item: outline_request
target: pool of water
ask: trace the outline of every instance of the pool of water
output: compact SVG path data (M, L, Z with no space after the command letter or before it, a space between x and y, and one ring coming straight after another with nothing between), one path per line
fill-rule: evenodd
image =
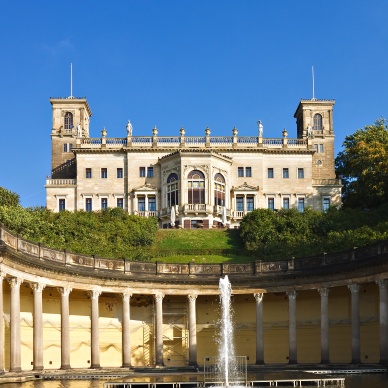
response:
M0 388L103 388L104 384L107 380L102 379L100 380L71 380L41 381L43 380L20 383L11 383L1 384ZM384 388L388 387L388 373L378 373L368 374L339 375L335 375L335 377L345 377L345 388ZM290 375L283 373L279 373L277 378L281 379L290 377ZM125 379L118 380L116 381L124 381Z

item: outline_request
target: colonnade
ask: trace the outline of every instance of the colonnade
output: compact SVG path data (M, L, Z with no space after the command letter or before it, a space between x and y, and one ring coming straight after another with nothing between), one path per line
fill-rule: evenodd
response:
M388 280L379 280L375 282L379 288L379 299L380 355L380 363L386 364L388 360ZM352 284L347 286L351 293L351 345L352 363L356 364L361 362L360 353L360 327L359 298L360 284ZM320 288L316 290L320 293L321 304L320 329L321 363L326 364L330 362L329 357L329 312L328 305L330 288ZM297 364L296 306L297 300L297 291L291 290L286 293L288 297L289 305L288 313L289 323L288 333L289 339L289 364ZM256 365L264 364L263 308L264 293L256 293L254 296L256 300Z
M5 273L0 273L0 316L3 316L3 279L7 280L10 286L10 372L21 372L20 304L20 289L23 279L15 277L6 277ZM43 341L42 294L45 284L30 282L33 293L33 370L43 370ZM70 354L69 303L69 297L72 289L68 287L58 287L61 303L61 369L71 369ZM379 294L380 363L388 364L388 280L378 280ZM359 284L348 285L351 296L351 347L352 363L360 363L360 343ZM89 290L91 305L91 368L100 368L99 329L99 297L101 293L101 289ZM122 313L122 368L131 368L130 308L131 290L125 289L121 294L123 306ZM330 288L317 288L320 298L321 363L325 364L329 362L329 312L328 305ZM291 290L286 292L288 299L288 316L289 364L297 364L297 323L296 316L297 290ZM156 366L163 366L163 293L154 293L155 309L155 360ZM197 335L196 306L197 294L188 294L189 365L197 366ZM264 364L264 336L263 313L264 293L254 293L256 304L256 364ZM0 323L0 372L4 371L4 326Z

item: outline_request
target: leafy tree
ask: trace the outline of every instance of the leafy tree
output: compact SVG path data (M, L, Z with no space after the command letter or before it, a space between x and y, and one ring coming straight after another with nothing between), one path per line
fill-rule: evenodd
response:
M19 205L20 201L20 198L18 194L9 190L5 189L7 188L0 187L0 206L4 205L6 206L10 206L14 207Z
M362 129L357 130L354 134L347 136L343 144L344 149L338 155L336 159L336 170L338 174L342 176L342 180L344 185L343 194L343 204L347 207L375 208L384 203L388 203L388 130L387 121L383 118L376 120L375 124L366 126Z

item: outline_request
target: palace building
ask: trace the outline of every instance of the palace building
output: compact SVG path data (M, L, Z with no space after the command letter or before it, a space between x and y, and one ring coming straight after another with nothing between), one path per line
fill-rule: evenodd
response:
M307 207L324 211L330 206L339 206L341 202L341 182L335 176L334 159L333 100L301 100L294 114L296 121L296 138L288 137L288 132L284 129L279 138L264 138L261 121L252 136L239 136L238 129L234 128L229 136L211 136L211 130L206 127L204 136L187 136L183 127L178 136L159 136L156 126L152 131L152 136L134 136L132 126L128 121L126 136L121 138L109 138L105 129L101 130L101 137L90 137L90 118L92 114L86 98L51 98L53 124L51 133L52 145L52 173L46 182L47 207L53 211L68 210L80 210L93 211L111 207L122 207L130 213L145 217L158 216L160 227L164 227L207 228L222 226L237 227L246 213L258 208L280 209L285 208L296 208L301 212Z

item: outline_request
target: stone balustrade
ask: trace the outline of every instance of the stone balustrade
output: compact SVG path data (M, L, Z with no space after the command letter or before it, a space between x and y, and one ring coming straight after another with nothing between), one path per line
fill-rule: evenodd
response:
M85 138L79 139L75 148L87 149L106 148L116 149L127 148L146 147L181 148L200 147L223 148L232 146L241 148L248 147L279 148L289 147L304 149L309 149L309 144L307 139L297 139L271 138L265 139L260 137L250 136L172 136L165 137L153 136L132 136L125 138Z
M47 261L47 264L59 264L68 268L82 268L92 270L104 270L122 275L126 277L135 276L143 274L166 275L176 275L180 274L219 277L226 274L231 275L258 277L267 274L271 276L275 274L300 274L327 270L334 271L339 265L346 266L353 266L358 262L363 262L373 257L386 257L388 253L388 241L380 242L372 245L345 251L309 257L284 259L276 261L266 261L256 260L251 263L243 264L231 264L227 263L213 264L202 264L190 263L186 264L166 263L155 263L131 261L130 253L128 259L115 259L84 255L50 248L23 239L11 232L1 225L0 230L0 244L6 246L11 249L42 261Z
M55 186L61 185L62 186L71 185L75 185L76 183L76 179L51 179L47 178L46 181L46 185Z

